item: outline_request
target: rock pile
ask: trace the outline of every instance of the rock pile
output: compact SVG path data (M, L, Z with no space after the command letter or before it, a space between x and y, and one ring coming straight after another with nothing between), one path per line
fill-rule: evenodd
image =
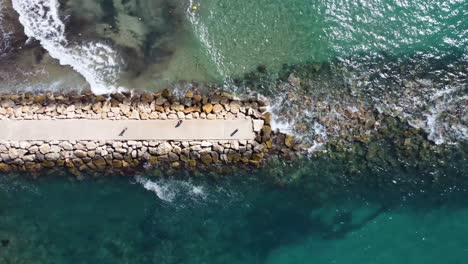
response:
M0 96L0 119L29 120L68 119L84 119L133 120L202 119L233 119L260 118L265 110L265 102L254 99L241 101L235 99L229 93L214 93L206 96L194 91L189 91L181 98L174 96L168 89L160 93L125 94L95 95L90 93L84 94L57 94L49 93L37 95L32 93L16 94L5 94Z
M228 93L213 93L207 96L195 91L189 91L182 97L176 97L168 90L154 94L146 93L134 95L130 94L113 94L105 96L99 96L91 94L17 94L5 94L0 96L0 119L25 120L70 119L104 119L117 120L134 119L138 120L169 119L252 119L256 138L252 140L182 141L6 141L0 141L0 173L6 173L20 171L37 174L45 169L66 169L77 177L87 172L95 172L99 174L130 174L141 169L148 169L156 166L174 169L199 170L218 170L223 167L234 164L241 167L250 168L260 167L264 161L272 152L274 141L282 146L278 148L282 155L294 155L300 148L298 143L291 137L272 131L270 114L266 112L266 103L256 99L238 100Z

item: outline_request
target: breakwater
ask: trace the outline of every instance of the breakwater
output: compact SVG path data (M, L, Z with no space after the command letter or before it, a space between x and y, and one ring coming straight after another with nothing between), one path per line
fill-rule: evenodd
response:
M190 90L181 96L175 96L168 89L158 93L122 93L106 95L95 95L91 93L82 93L56 94L52 93L38 94L29 93L1 95L0 106L0 122L3 127L0 140L0 172L6 173L20 171L38 173L49 170L66 170L79 177L84 173L94 172L104 174L129 174L138 170L157 166L176 170L180 169L195 170L222 170L225 165L235 164L240 167L252 168L261 166L273 147L273 139L277 145L276 135L282 135L282 153L290 155L300 148L294 138L271 130L271 117L266 111L267 103L254 97L240 100L228 93L216 92L205 95L199 92ZM69 137L74 134L75 140Z
M169 89L154 93L122 93L103 95L95 95L91 93L21 93L0 95L0 171L4 173L15 172L31 172L35 175L51 171L70 172L78 177L89 173L97 175L112 174L130 175L137 172L156 169L165 173L179 171L228 173L239 168L248 170L266 167L273 170L269 175L277 182L286 184L310 177L310 171L315 171L320 174L321 170L311 170L305 175L288 173L286 167L279 173L275 164L301 164L303 159L307 162L299 167L315 166L316 162L341 171L349 177L366 173L380 173L384 171L417 169L434 176L433 165L438 163L439 169L453 165L453 155L466 157L466 141L442 143L433 140L430 131L414 125L413 121L392 112L384 111L378 106L349 96L326 97L305 95L299 96L280 95L273 105L261 96L250 94L241 99L221 90L205 93L198 90L190 89L175 96ZM300 86L304 81L292 74L285 80L277 85L288 89ZM463 123L463 111L447 112L447 116L458 116ZM292 130L277 130L284 127L284 121ZM460 100L458 110L467 100Z

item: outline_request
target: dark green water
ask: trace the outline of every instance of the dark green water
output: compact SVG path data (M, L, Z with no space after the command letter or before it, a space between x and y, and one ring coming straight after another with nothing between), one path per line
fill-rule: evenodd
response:
M462 186L452 186L436 191L418 190L411 192L402 192L396 186L394 190L360 190L344 186L335 194L319 199L299 188L282 189L238 175L231 175L230 179L214 182L207 180L167 179L153 179L149 182L144 178L113 178L74 183L64 178L49 178L36 181L2 178L0 185L0 263L347 263L448 263L465 263L468 256L467 235L468 208L466 204L468 194Z

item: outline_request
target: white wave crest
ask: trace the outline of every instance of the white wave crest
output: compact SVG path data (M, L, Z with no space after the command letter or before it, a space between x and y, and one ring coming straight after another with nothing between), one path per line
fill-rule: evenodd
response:
M288 94L289 92L294 91L294 88L289 85L280 85L281 89L276 93L277 95L273 98L268 98L268 101L271 103L267 110L271 115L271 129L285 134L292 135L296 138L302 141L311 144L307 152L311 154L322 150L328 140L328 136L326 127L320 123L318 118L319 114L313 110L313 106L303 101L299 102L292 102ZM307 123L307 127L302 126Z
M135 177L136 182L140 184L147 190L154 192L158 198L164 201L169 202L173 202L176 198L181 197L184 199L188 198L195 201L206 199L207 195L203 187L201 186L196 186L191 183L187 181L169 180L161 179L156 181L152 181L146 178L139 176Z
M57 0L12 0L13 8L18 12L20 22L23 26L27 36L37 39L41 44L43 48L47 50L52 57L59 60L60 64L70 66L83 76L90 85L93 92L98 94L107 93L118 90L116 83L120 70L120 66L122 61L116 51L106 44L97 42L77 43L69 43L65 34L65 25L59 17L59 4Z
M10 46L10 35L11 33L7 31L4 27L3 22L4 24L4 11L5 13L4 6L4 1L2 0L0 0L0 57L3 55Z
M449 143L454 143L451 141L464 140L468 140L468 127L461 123L457 124L453 124L444 120L441 117L448 114L450 107L459 102L464 101L468 101L468 96L464 96L458 97L455 96L438 102L433 105L429 109L424 115L426 118L426 122L420 123L418 127L424 129L428 134L428 139L432 141L438 145L448 142ZM445 93L439 93L432 97L435 99L437 99L445 95L449 95L455 91L457 91L453 89ZM464 109L460 111L467 111Z

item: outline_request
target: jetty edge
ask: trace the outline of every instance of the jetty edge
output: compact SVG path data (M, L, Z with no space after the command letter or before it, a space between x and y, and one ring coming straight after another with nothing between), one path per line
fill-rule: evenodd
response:
M182 96L177 96L167 89L157 93L139 92L96 95L90 92L78 93L32 93L0 94L0 173L26 172L34 176L46 172L63 171L82 178L84 174L106 175L111 174L133 175L139 171L159 167L175 170L187 170L224 171L233 165L237 168L252 169L261 167L271 154L280 155L286 159L291 159L305 152L305 148L291 136L271 129L271 114L267 112L267 103L255 97L244 99L238 99L232 94L224 92L213 92L206 94L196 90L189 90Z

